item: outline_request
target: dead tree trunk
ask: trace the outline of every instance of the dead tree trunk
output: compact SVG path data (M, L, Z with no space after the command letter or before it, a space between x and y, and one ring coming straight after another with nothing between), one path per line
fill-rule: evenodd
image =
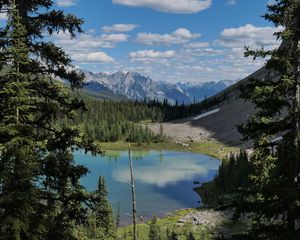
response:
M133 164L131 156L131 150L129 147L129 158L130 174L131 182L130 182L132 197L132 212L133 230L133 240L137 240L137 219L136 202L135 187L133 171Z

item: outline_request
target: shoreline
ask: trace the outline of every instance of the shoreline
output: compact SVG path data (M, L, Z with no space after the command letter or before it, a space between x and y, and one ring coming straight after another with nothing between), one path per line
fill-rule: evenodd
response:
M158 143L144 143L140 144L134 143L128 143L123 141L113 142L96 142L104 151L115 150L124 151L128 150L130 145L131 150L136 151L149 151L153 150L162 151L164 150L169 151L188 152L204 154L218 159L222 161L222 160L232 152L237 152L239 149L235 147L230 147L218 142L210 140L204 140L200 142L175 142L169 141Z
M247 228L247 221L232 222L232 212L230 211L223 212L212 209L214 208L201 207L199 208L189 208L177 210L171 212L162 218L157 218L157 225L159 229L163 232L167 230L174 231L182 236L186 236L189 232L193 232L197 239L203 239L203 235L207 237L207 239L212 239L217 236L218 233L222 232L224 236L228 236L244 232ZM148 237L150 226L150 221L152 220L148 220L137 224L138 233L141 239L148 239ZM132 239L131 236L133 224L130 225L119 227L117 233L120 238L125 235L124 240L128 240Z

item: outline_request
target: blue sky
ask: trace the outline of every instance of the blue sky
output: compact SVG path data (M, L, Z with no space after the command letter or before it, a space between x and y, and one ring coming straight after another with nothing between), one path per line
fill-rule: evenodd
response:
M264 48L274 48L279 44L272 35L277 29L261 17L266 11L266 5L271 1L267 0L121 0L55 0L56 8L60 8L67 12L74 13L86 21L83 26L85 33L75 39L70 40L69 35L61 33L54 37L54 41L65 49L73 57L75 66L95 72L136 71L157 80L172 82L185 81L195 82L216 81L226 79L236 79L241 78L254 71L264 64L264 60L254 61L243 58L243 46L248 45L254 48L260 48L263 44Z

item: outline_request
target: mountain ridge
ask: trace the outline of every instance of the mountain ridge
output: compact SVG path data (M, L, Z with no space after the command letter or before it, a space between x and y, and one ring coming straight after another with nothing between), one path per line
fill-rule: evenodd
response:
M188 104L195 101L198 102L208 97L212 96L230 86L236 82L231 80L224 80L217 82L206 82L197 84L195 83L189 83L179 82L174 84L161 81L155 81L148 76L144 76L136 72L131 72L119 71L111 74L102 72L96 73L85 71L87 87L86 85L85 88L91 91L99 91L103 90L110 91L115 94L126 96L129 99L137 100L150 99L156 99L160 101L166 99L171 103L183 103Z

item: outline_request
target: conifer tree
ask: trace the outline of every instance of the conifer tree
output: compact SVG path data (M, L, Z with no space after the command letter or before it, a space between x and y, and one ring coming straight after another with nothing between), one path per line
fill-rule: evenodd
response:
M31 118L30 109L32 110L32 103L28 97L30 90L28 89L29 81L29 74L23 72L23 68L28 68L30 61L28 56L29 52L26 43L26 30L23 25L15 4L11 5L11 13L9 17L7 28L7 39L9 46L5 55L1 55L1 61L9 61L11 64L6 73L5 77L1 77L0 98L0 103L1 111L0 116L1 120L0 125L0 136L1 140L0 151L0 235L7 239L34 239L34 227L38 232L43 231L42 223L33 221L39 216L33 206L41 206L38 196L39 192L34 185L35 176L33 172L39 166L36 162L36 155L34 151L34 141L23 134L26 127L23 123L25 119Z
M258 111L252 116L248 123L239 129L246 139L252 139L254 143L254 152L251 161L254 172L250 187L242 192L239 199L234 199L233 204L238 213L250 213L253 221L253 226L244 239L300 239L300 229L297 223L300 219L300 197L299 193L300 187L300 167L299 144L300 130L299 132L300 116L300 51L299 47L300 37L300 0L278 0L268 6L268 12L265 18L283 29L275 34L282 41L282 45L277 49L267 51L263 49L259 50L251 50L247 47L245 56L262 57L270 56L265 68L268 73L264 79L252 79L251 83L242 89L242 95L245 99L252 100ZM282 138L273 151L275 138Z
M84 110L84 105L82 101L76 98L72 98L62 85L51 78L55 76L70 81L72 88L81 87L84 76L74 71L67 71L71 62L62 49L56 47L53 43L44 41L45 33L52 34L61 30L75 35L76 30L80 31L81 20L72 15L65 15L62 11L50 10L54 1L46 0L42 1L26 0L0 0L0 10L8 10L9 19L6 26L0 29L0 47L1 51L0 60L0 68L1 72L0 81L0 213L0 236L6 239L74 239L73 230L75 224L84 221L86 216L86 207L83 203L89 200L89 196L79 183L79 178L87 173L86 167L74 165L72 151L78 148L84 148L95 153L100 151L89 140L79 134L78 130L67 126L59 127L53 124L53 120L73 117L74 110Z
M115 227L111 205L109 203L107 197L108 197L108 193L107 188L105 182L105 178L102 176L100 176L98 182L98 187L96 191L95 192L93 202L94 206L94 210L96 218L96 227L100 228L103 232L105 236L114 236L114 231Z

